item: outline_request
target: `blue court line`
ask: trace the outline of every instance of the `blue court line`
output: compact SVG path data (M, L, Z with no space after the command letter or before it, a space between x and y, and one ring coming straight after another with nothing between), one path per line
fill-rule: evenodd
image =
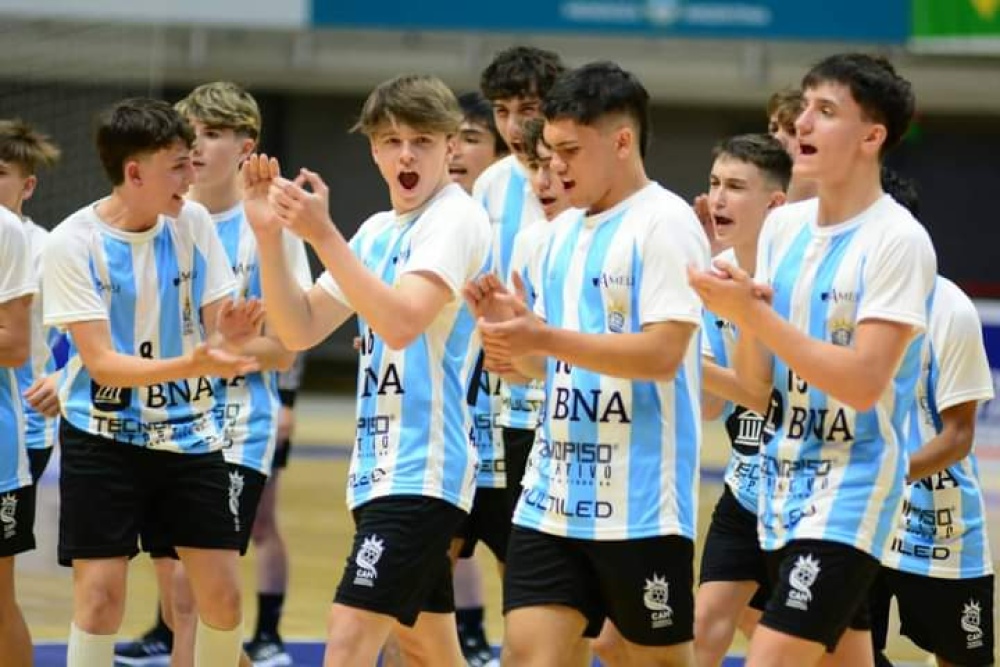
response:
M286 643L286 648L289 654L293 659L295 667L321 667L324 647L322 641L290 641ZM66 663L66 644L62 642L50 642L35 645L35 667L64 667ZM742 667L745 660L741 657L729 657L723 662L723 667ZM600 667L600 663L594 660L593 667Z

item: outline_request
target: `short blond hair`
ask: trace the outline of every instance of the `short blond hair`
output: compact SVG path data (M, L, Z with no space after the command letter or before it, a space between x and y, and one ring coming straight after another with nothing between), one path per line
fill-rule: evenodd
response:
M365 102L359 119L351 130L373 138L385 125L405 124L417 131L450 135L457 132L463 119L462 111L452 90L437 77L429 75L407 74L384 82L375 88Z
M0 161L16 165L25 177L35 175L40 167L53 167L58 161L61 154L60 150L48 137L21 119L11 119L9 120L0 120Z
M257 102L244 88L232 82L220 81L201 85L194 89L190 94L175 105L176 110L184 116L211 127L229 129L247 136L255 140L259 139L261 128L261 116Z

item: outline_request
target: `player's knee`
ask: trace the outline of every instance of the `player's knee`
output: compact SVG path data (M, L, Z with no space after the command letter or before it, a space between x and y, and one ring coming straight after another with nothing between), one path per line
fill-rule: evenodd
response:
M766 632L760 633L755 631L755 636L751 644L747 659L747 666L753 666L796 667L802 664L812 664L824 654L817 649L813 643L784 633L765 628Z
M362 636L365 632L368 626L361 617L350 609L345 607L333 606L328 613L326 621L328 642L335 642L339 645L343 641Z
M124 610L124 592L123 588L107 584L106 582L95 582L78 587L75 594L75 621L82 630L94 634L107 634L117 631L122 619Z
M237 626L242 621L242 595L238 585L230 585L224 582L218 582L218 585L213 586L206 596L201 596L205 603L198 605L198 612L201 618L210 626L222 629L230 629Z
M329 612L327 618L327 640L326 649L327 661L336 664L361 664L361 658L369 643L368 636L373 630L372 625L368 623L358 614L353 613L349 610L335 606ZM380 647L375 647L376 654Z
M517 638L506 634L501 647L501 665L504 667L512 667L532 664L532 660L536 657L536 652L530 642L522 641Z
M700 599L695 607L694 630L695 641L699 649L703 648L714 647L718 644L728 642L735 630L734 620L727 614L726 610L718 608L710 603L703 604Z
M195 600L189 589L180 592L176 588L170 605L171 621L181 623L194 617L197 611Z

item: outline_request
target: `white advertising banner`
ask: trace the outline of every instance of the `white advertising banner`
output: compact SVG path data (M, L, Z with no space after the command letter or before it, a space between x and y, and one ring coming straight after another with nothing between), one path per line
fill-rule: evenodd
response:
M172 0L168 2L143 0L0 0L0 15L34 18L92 21L114 21L144 23L163 23L183 25L196 25L268 28L299 28L310 25L310 0L284 0L277 2L270 0Z

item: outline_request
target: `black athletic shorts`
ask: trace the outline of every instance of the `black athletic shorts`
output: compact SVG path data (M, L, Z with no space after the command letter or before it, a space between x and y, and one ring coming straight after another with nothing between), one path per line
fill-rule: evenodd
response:
M745 509L737 500L728 487L724 485L724 490L713 512L703 549L700 572L700 583L716 581L726 582L755 581L759 587L748 605L763 612L770 594L765 552L761 549L757 532L757 519L755 514Z
M263 492L268 479L266 475L254 469L245 466L227 463L229 475L228 488L228 507L233 529L239 533L239 550L241 555L246 555L252 535L252 529ZM171 558L177 560L179 557L174 546L170 544L167 530L168 520L155 515L141 531L141 542L143 550L149 553L152 558Z
M272 468L278 470L283 469L287 467L290 455L290 451L292 446L291 440L286 438L287 439L282 439L277 442L273 457L273 461Z
M221 451L203 454L183 454L153 450L117 442L79 430L63 420L61 424L61 453L59 545L59 563L68 567L74 559L133 557L138 553L138 537L152 523L161 527L164 542L176 546L198 548L239 550L241 541L229 507L229 471Z
M0 557L10 557L34 549L36 545L33 529L35 516L36 494L36 486L32 484L21 488L0 492Z
M463 541L459 554L459 558L468 558L472 556L478 541L484 542L499 562L505 562L511 527L511 518L507 488L487 488L481 487L476 490L471 511L460 527L458 535Z
M506 468L506 485L508 496L509 516L513 517L514 511L521 495L522 489L521 484L526 470L528 458L536 437L536 430L502 427L501 431L504 445L504 453Z
M823 644L829 652L833 652L845 629L870 630L868 594L881 566L871 555L844 544L822 540L804 539L790 542L781 549L767 553L768 572L772 590L761 620L762 624L774 630L799 638Z
M560 537L514 525L511 535L503 588L504 614L520 608L554 605L566 606L579 611L587 620L584 637L597 637L606 619L610 618L624 638L633 643L645 646L670 646L693 640L693 541L679 536L664 536L622 541L597 541Z
M405 626L413 626L421 612L450 613L454 611L454 598L451 567L448 555L450 545L467 513L457 507L442 500L420 496L389 496L372 500L354 509L353 514L356 530L341 580L334 599L336 603L393 617Z
M44 472L52 455L53 447L47 447L45 448L30 448L27 450L31 475L33 481L36 485Z
M900 632L912 640L920 648L952 664L973 667L992 665L994 648L994 579L992 575L966 579L948 579L927 577L883 567L870 593L873 644L877 654L885 650L891 597L896 597L900 620Z

